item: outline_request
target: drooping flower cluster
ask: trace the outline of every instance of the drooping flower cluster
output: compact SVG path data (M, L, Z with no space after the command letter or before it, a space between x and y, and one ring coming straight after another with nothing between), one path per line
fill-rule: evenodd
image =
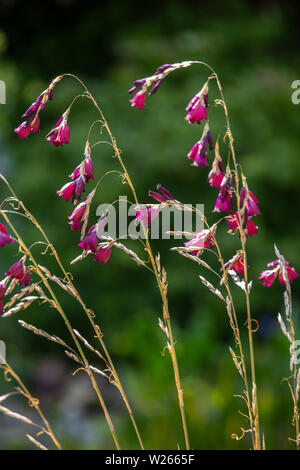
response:
M201 254L205 248L213 247L215 244L215 227L211 229L205 229L201 231L194 234L192 239L189 241L185 243L185 247L189 249L191 249L191 254L196 255Z
M10 278L18 280L20 286L21 285L28 286L30 282L30 274L28 269L26 268L25 263L25 257L23 257L23 258L12 265L6 274L6 276L10 277Z
M208 105L208 82L206 82L201 91L194 96L187 105L186 110L188 113L184 119L190 123L196 123L201 124L201 121L208 121L207 111Z
M160 192L160 193L150 190L148 191L148 195L162 204L157 204L153 205L149 204L143 205L136 213L136 221L141 222L147 227L150 227L153 221L159 214L163 206L161 205L165 203L175 201L175 199L169 191L161 185L158 183L157 188Z
M259 278L263 283L263 285L270 288L274 281L278 278L281 285L285 285L284 275L279 259L271 262L267 264L267 270L261 272ZM289 262L284 259L285 268L288 279L290 283L297 278L298 278L298 274L294 268L289 266Z
M192 166L199 166L203 167L208 166L207 153L207 143L210 150L213 150L213 143L212 138L210 132L208 123L206 123L204 127L202 136L200 140L194 145L190 151L187 156L188 158L193 160Z
M56 84L64 77L58 76L52 81L47 89L41 93L34 103L33 103L21 117L26 120L18 126L14 131L20 139L25 140L30 133L41 133L39 128L40 122L39 113L45 106L47 102L52 100L53 96L53 91Z
M48 142L53 143L54 146L61 146L64 144L69 144L70 142L70 130L68 124L68 117L70 109L68 109L61 117L58 121L53 129L47 134L46 139Z
M89 144L87 143L85 150L84 160L75 169L69 176L73 180L65 185L56 193L67 202L72 198L72 201L75 203L81 200L82 193L85 192L85 186L87 182L94 178L93 173L93 165L91 157L91 150ZM74 212L71 217L74 215L75 218L78 218L78 212L75 216Z

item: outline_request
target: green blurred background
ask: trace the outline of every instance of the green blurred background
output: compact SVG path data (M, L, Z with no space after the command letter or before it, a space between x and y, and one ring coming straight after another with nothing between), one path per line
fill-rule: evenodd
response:
M0 77L7 85L7 103L0 108L1 169L19 196L43 225L66 265L79 254L78 233L70 231L66 221L72 207L56 196L56 192L67 180L67 176L82 159L86 135L97 114L88 101L75 102L70 118L71 145L56 149L43 139L81 88L69 77L55 88L54 99L41 114L41 133L20 142L13 132L25 110L55 76L68 72L80 76L99 102L110 124L136 186L140 201L150 202L146 192L161 182L179 199L188 203L203 203L211 223L218 218L211 213L217 193L207 185L207 169L190 167L186 154L199 136L199 126L187 124L183 119L186 103L202 86L208 75L205 69L197 67L171 74L154 97L147 98L147 104L142 112L130 109L127 91L135 79L152 74L159 65L187 59L203 60L213 66L220 76L229 110L237 154L251 189L259 199L262 215L257 218L260 233L248 241L250 276L253 281L251 301L253 314L261 324L255 339L258 391L261 425L269 449L291 449L288 437L293 436L291 400L287 384L281 379L289 375L289 345L277 326L276 314L283 309L282 288L276 283L269 291L257 280L259 273L274 256L274 241L295 269L300 270L299 177L300 173L299 142L300 106L291 104L292 82L300 78L299 35L299 6L285 2L241 2L167 1L150 3L57 1L45 3L2 0L0 27ZM89 306L94 310L134 410L146 447L153 449L184 448L170 358L164 351L165 341L158 324L161 308L160 297L150 273L138 267L122 252L115 250L107 266L101 266L88 259L71 267L75 283ZM228 351L233 341L223 304L201 284L198 274L207 274L199 267L169 250L179 242L166 239L152 244L159 251L168 273L170 310L172 314L192 447L198 449L247 449L250 445L248 436L240 442L230 436L248 425L237 410L245 411L242 400L232 396L242 392L242 385ZM57 346L22 329L17 322L19 318L68 340L64 325L54 310L33 304L28 310L1 321L0 338L6 342L8 359L37 396L64 447L71 449L112 448L112 441L88 380L82 373L72 377L75 366ZM135 434L117 392L104 381L99 380L123 448L137 449ZM0 415L0 448L31 448L24 435L33 429ZM117 175L105 178L93 205L116 200L120 194L130 197L129 188L121 184ZM92 337L88 322L77 304L59 292L61 301L75 326L92 342ZM109 146L100 145L93 152L96 177L119 166ZM222 228L219 234L226 258L230 258L240 244ZM16 245L1 250L0 270L3 274L17 258ZM221 108L211 107L210 122L214 139L225 124ZM39 239L37 232L22 220L14 220L29 244ZM293 288L296 337L300 339L298 280ZM234 286L241 326L246 318L243 296ZM12 409L32 415L20 400L12 396L9 403ZM42 263L54 268L55 264L35 247L36 255ZM12 387L1 376L0 394ZM213 83L210 89L210 103L218 96ZM128 246L143 255L139 244L129 242ZM1 183L1 200L8 194ZM221 145L221 155L226 159L226 147ZM95 130L91 142L99 138ZM215 264L214 257L205 259Z

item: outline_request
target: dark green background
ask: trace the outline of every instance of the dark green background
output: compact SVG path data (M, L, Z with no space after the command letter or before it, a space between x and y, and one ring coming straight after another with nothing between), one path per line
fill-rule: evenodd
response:
M220 76L229 110L237 154L251 189L259 199L262 215L257 218L260 233L248 241L249 275L253 282L251 301L253 314L260 324L259 332L255 335L258 393L262 429L269 449L290 449L288 437L293 436L291 400L287 384L280 381L289 374L288 343L279 330L276 319L277 312L283 310L282 289L277 282L269 291L257 279L260 271L274 258L273 243L277 243L280 250L298 271L300 264L299 239L299 126L300 106L291 104L292 82L300 78L298 7L287 2L186 2L170 1L145 3L121 2L82 2L69 0L52 2L1 1L0 46L0 78L7 84L7 103L0 108L1 170L11 182L17 193L43 225L66 265L79 253L78 234L70 231L66 221L72 207L57 197L56 192L67 180L67 176L81 160L89 126L98 116L87 101L76 102L70 117L71 145L55 148L43 139L81 88L68 77L56 87L54 99L41 114L41 133L20 142L13 133L24 111L56 75L68 72L76 74L87 84L104 111L135 183L140 200L150 202L146 192L160 183L169 188L176 198L188 203L202 203L211 222L217 220L216 214L210 214L218 193L207 185L207 169L190 167L186 154L199 136L199 126L187 124L183 119L186 103L202 86L207 77L206 69L196 67L172 74L141 111L130 109L127 91L133 80L149 75L161 64L190 59L204 60L213 66ZM72 267L75 283L90 307L94 309L133 407L146 447L151 449L184 448L170 359L164 350L164 338L156 322L161 312L160 297L150 273L139 268L121 252L115 250L108 265L103 267L89 260ZM233 341L223 304L201 284L198 275L206 275L202 269L169 250L176 240L154 242L154 249L160 251L169 279L169 299L184 390L192 447L198 449L249 449L249 440L235 441L230 436L248 425L237 410L245 411L242 399L232 397L243 390L228 350ZM7 343L9 360L38 397L65 448L112 448L112 442L103 417L99 413L88 380L81 374L71 377L74 365L55 344L49 343L20 328L16 320L20 318L68 340L63 323L53 309L36 305L1 322L0 338ZM123 448L136 448L135 435L117 392L100 380L101 385ZM32 448L24 436L29 427L0 416L0 448ZM94 206L130 194L115 175L106 178L95 199ZM97 146L93 154L96 177L119 166L109 146ZM92 341L88 323L78 305L61 293L61 301L75 326ZM230 258L240 244L222 228L219 236L226 258ZM225 123L221 108L211 107L210 122L214 140ZM1 250L0 269L3 274L16 259L16 245ZM39 239L37 232L21 220L15 220L29 244ZM293 287L294 309L299 339L299 284L297 280ZM246 318L243 297L234 286L241 326ZM11 398L11 408L31 414L19 400ZM40 256L41 263L54 268L53 260ZM218 96L214 83L210 90L210 103ZM140 246L132 242L128 244L142 255ZM1 378L1 393L10 388ZM1 183L1 199L8 194ZM221 145L221 154L226 160L226 147Z

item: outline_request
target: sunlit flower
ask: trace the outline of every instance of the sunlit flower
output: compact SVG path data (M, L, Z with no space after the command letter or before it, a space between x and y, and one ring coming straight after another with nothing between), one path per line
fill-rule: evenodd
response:
M3 303L2 298L4 297L6 290L5 285L2 283L0 283L0 315L3 315L4 311L3 310Z
M136 214L136 220L139 222L143 222L146 227L149 227L155 218L158 216L161 209L159 206L144 206L141 211L137 211Z
M208 123L206 123L205 127L204 127L202 136L200 140L193 146L191 150L188 154L187 156L188 158L193 160L192 166L202 166L200 167L208 166L207 153L207 144L209 145L209 149L213 151L213 144L211 136L209 129Z
M151 190L148 191L148 195L153 198L162 203L168 201L174 201L175 199L169 191L161 185L159 184L158 183L157 188L160 192L160 193L155 192Z
M75 169L69 176L71 179L75 180L81 176L82 174L87 182L92 179L94 179L93 172L93 165L91 157L91 150L89 144L86 145L85 153L85 157L84 159Z
M6 274L7 276L12 278L18 280L20 285L28 286L30 282L30 275L29 271L25 266L25 259L23 258L11 266L7 273Z
M245 214L243 218L242 216L242 225L245 232L247 236L251 236L257 233L258 232L258 228L251 219L252 218L246 217ZM228 224L230 230L238 230L239 228L239 217L238 212L236 212L226 217L226 221Z
M262 271L259 278L263 283L264 286L270 287L276 279L278 277L280 283L284 286L285 282L279 260L278 259L274 261L267 264L268 270ZM298 278L298 274L293 267L290 267L288 261L284 260L287 276L290 283L295 279Z
M242 253L239 254L235 256L225 264L225 268L227 268L234 271L238 274L242 276L244 275L244 257Z
M187 105L186 110L188 113L185 118L189 123L196 123L201 124L201 121L206 121L208 120L207 116L207 112L206 108L208 107L208 81L199 93L194 96Z
M44 107L48 100L52 100L53 96L53 90L55 85L64 77L59 76L52 80L48 88L42 93L39 96L34 103L31 104L31 105L21 117L27 119L18 127L14 131L18 136L21 139L25 140L30 133L40 133L39 127L40 121L39 117L39 113Z
M67 203L73 196L75 192L76 187L76 183L75 180L64 185L57 193L60 197L66 200Z
M138 91L131 100L129 100L131 104L131 107L136 108L137 108L140 110L142 110L145 104L146 94L146 92L144 91Z
M56 146L61 146L64 144L69 144L70 142L70 130L67 122L69 111L69 110L64 113L56 124L54 128L50 131L46 137L47 141L52 143Z
M232 193L234 188L232 178L230 171L228 171L225 175L222 181L220 188L220 191L213 212L231 212L231 211L233 207L233 202Z
M84 221L84 217L86 213L88 205L88 201L83 201L83 202L77 205L71 215L71 216L68 217L70 221L69 223L71 226L71 230L80 230Z
M86 251L89 250L93 252L94 253L96 253L97 249L98 242L98 238L97 234L96 225L94 225L85 236L82 241L77 245Z
M208 176L208 181L210 186L213 187L219 188L221 185L224 176L222 163L222 159L219 152L219 147L218 140L215 145L215 157L212 166L212 168Z
M102 264L102 265L107 263L111 255L111 252L112 250L110 246L106 247L99 247L97 251L94 256L94 259Z
M258 207L259 202L257 198L255 197L253 193L243 186L240 197L240 204L242 208L245 204L246 206L248 211L248 215L249 217L260 214L260 211Z
M13 243L14 240L11 238L6 229L4 225L0 223L0 247L4 247L7 244Z
M189 248L190 249L195 249L190 254L197 255L199 251L201 251L206 248L214 246L215 242L214 235L214 231L207 229L202 230L202 231L195 233L192 239L185 243L185 247Z

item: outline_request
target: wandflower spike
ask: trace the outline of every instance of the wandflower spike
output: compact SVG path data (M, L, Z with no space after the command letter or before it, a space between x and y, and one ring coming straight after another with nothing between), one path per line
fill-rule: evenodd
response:
M75 169L69 176L70 178L74 180L78 179L81 175L84 176L84 177L87 182L92 179L94 179L93 172L93 165L91 157L91 150L88 142L87 142L85 150L84 159Z
M238 274L242 276L244 275L244 258L243 253L239 253L236 255L224 265L226 269L235 271Z
M25 266L25 257L20 260L12 265L6 274L7 276L12 278L18 280L20 285L28 286L30 282L30 274L28 270Z
M155 192L151 190L148 191L148 195L151 197L152 197L158 201L163 203L167 201L175 201L175 199L169 191L161 185L159 184L158 183L157 188L160 192L160 193Z
M243 186L242 191L241 189L240 201L241 207L245 206L247 207L248 215L249 217L260 214L260 211L258 206L259 202L258 200L251 191L249 191L247 187Z
M279 260L275 260L267 264L268 269L260 273L259 280L263 281L263 286L270 287L277 278L277 276L281 285L285 286L285 282ZM298 278L298 274L294 268L289 266L289 261L284 260L286 272L290 283L297 278Z
M158 204L158 206L144 206L141 210L136 212L136 220L139 222L143 222L146 227L149 227L155 218L158 216L161 209Z
M14 241L10 236L7 231L4 225L0 223L0 247L4 247L7 244L13 243Z

